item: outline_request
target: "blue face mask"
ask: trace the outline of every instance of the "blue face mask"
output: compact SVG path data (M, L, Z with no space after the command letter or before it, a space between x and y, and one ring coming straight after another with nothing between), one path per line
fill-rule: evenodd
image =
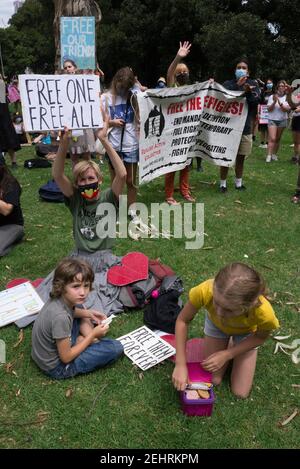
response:
M235 72L236 79L239 80L241 78L246 76L247 74L246 70L242 69L236 69Z
M266 86L267 89L270 90L273 88L273 83L267 83Z

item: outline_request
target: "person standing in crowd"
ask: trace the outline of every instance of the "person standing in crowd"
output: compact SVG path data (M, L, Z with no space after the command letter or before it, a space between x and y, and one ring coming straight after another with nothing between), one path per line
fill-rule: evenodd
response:
M288 112L290 111L290 107L287 101L286 96L286 83L283 79L277 83L276 92L269 96L268 101L268 147L267 151L266 162L269 163L272 161L277 161L278 159L277 153L279 148L281 137L284 130L287 126Z
M138 125L136 93L140 92L140 87L132 70L130 67L123 67L117 71L112 80L110 90L101 96L101 101L102 109L109 113L110 117L109 124L111 128L109 135L109 140L112 146L124 163L126 169L127 175L126 183L127 187L127 199L130 217L135 219L136 215L135 205L137 197L136 175L139 156L138 129ZM106 155L108 159L111 177L112 181L115 176L115 171L111 163L110 158Z
M6 85L0 74L0 153L8 153L11 159L12 168L14 169L17 168L16 150L17 151L21 149L18 138L10 116L8 105L6 99Z
M167 72L167 87L177 87L187 85L189 84L189 69L186 64L181 61L190 53L191 45L187 40L186 42L181 43L177 53L174 59L170 65ZM180 172L180 193L184 199L190 202L195 202L195 198L191 196L189 182L189 163L187 160L187 165ZM175 171L165 174L165 192L166 202L170 205L180 205L174 198L174 189Z
M292 122L291 127L293 136L294 150L294 154L291 160L293 164L294 163L298 165L298 172L297 185L296 190L292 198L292 202L296 204L300 204L300 102L296 103L292 100L292 96L293 88L287 85L286 88L287 96L287 100L289 105L293 112L292 117Z
M11 82L8 86L7 90L8 94L8 100L11 104L14 110L15 115L17 113L21 114L21 100L19 88L18 84L18 80L15 76L11 81Z
M286 88L287 96L287 100L289 105L292 110L292 117L291 128L293 137L294 153L293 157L291 158L291 162L295 164L300 164L300 102L296 103L293 102L292 97L293 87L287 85Z
M9 253L16 243L20 242L24 235L24 221L20 202L21 188L17 180L10 172L2 160L0 163L0 257L4 256Z
M273 80L269 78L268 78L262 88L260 105L265 106L267 105L269 97L273 94ZM260 138L261 139L259 147L262 148L267 148L268 140L268 125L269 124L265 123L263 124L259 124Z
M244 91L248 106L248 111L239 147L237 153L235 164L235 189L241 191L245 190L246 188L243 183L244 160L250 155L252 148L252 138L253 120L257 113L257 106L260 100L260 91L257 82L249 78L249 67L248 62L245 58L238 60L235 70L235 79L224 81L223 86L229 90ZM221 165L220 170L220 193L227 193L227 177L229 168Z
M155 87L157 89L162 89L166 87L167 86L166 83L166 79L164 77L160 77L157 81L157 83Z
M79 162L80 156L85 160L91 160L91 155L95 150L95 138L93 129L85 129L83 130L74 130L71 132L72 134L70 141L69 149L73 170L75 165ZM75 74L78 72L76 63L72 59L68 59L64 61L63 66L65 73L70 74Z

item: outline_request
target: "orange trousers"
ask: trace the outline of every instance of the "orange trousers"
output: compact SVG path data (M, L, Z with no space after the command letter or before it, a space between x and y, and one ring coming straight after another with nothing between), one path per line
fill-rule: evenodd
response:
M180 183L179 181L180 192L183 197L189 195L190 191L189 182L189 166L186 166L184 169L180 170ZM165 193L166 199L169 198L173 197L174 191L174 182L176 170L175 172L171 172L165 175Z

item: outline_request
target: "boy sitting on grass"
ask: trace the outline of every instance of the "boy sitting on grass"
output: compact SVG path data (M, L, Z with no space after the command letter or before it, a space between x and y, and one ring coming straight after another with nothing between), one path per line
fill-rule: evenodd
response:
M32 358L41 370L54 379L64 379L93 371L115 361L123 352L123 345L117 340L104 338L110 327L100 322L107 318L103 313L79 308L76 306L83 304L92 288L92 284L94 280L94 274L90 265L84 260L73 258L65 258L58 265L54 273L53 285L50 299L46 302L35 321L32 332ZM93 322L98 323L95 327Z

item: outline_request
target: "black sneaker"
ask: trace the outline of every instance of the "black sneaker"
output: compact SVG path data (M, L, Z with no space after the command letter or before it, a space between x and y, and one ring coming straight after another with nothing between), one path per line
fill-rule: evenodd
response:
M226 193L228 191L227 187L221 186L219 188L219 192L224 193Z
M236 186L235 185L235 189L239 191L245 191L246 189L247 188L243 185L238 187Z

